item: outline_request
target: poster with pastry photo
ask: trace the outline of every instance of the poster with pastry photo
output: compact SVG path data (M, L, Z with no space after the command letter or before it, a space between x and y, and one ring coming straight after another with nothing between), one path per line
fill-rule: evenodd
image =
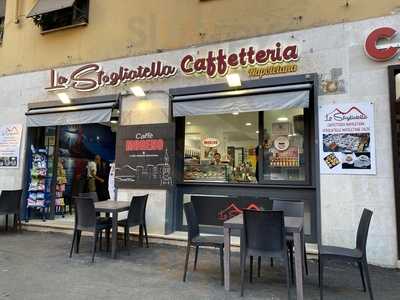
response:
M345 103L322 105L319 108L319 120L320 158L320 170L321 174L360 174L371 175L376 174L375 151L374 120L374 105L370 102L356 102L354 103Z

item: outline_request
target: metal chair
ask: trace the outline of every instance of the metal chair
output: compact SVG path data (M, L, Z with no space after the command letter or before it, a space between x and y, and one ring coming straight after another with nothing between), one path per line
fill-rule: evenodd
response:
M277 200L273 200L273 210L281 210L284 212L284 216L289 217L299 217L304 218L304 202L285 201ZM294 282L293 261L293 256L294 242L292 234L287 234L287 240L289 252L290 263L292 270L292 282ZM304 263L306 275L308 275L308 267L306 251L305 242L303 238Z
M119 220L117 224L121 227L124 227L124 242L126 247L129 240L129 229L135 226L139 226L139 240L142 247L143 245L143 229L146 241L146 247L149 247L148 241L148 237L146 223L146 209L148 197L148 194L141 196L133 196L131 202L127 218L122 220Z
M22 226L20 212L20 206L21 202L22 190L3 190L0 195L0 215L5 215L5 230L8 231L8 215L14 215L14 227L22 231Z
M191 246L195 247L195 257L193 271L195 271L197 267L198 251L200 247L210 247L219 248L220 256L221 280L222 286L224 282L224 274L223 255L224 241L223 236L210 236L200 235L199 223L197 218L193 204L190 202L184 204L184 209L187 221L188 231L188 238L184 270L183 279L184 283L186 281L186 277Z
M241 258L240 262L241 274L241 297L244 293L244 278L246 262L247 257L262 257L266 258L275 257L283 259L286 269L287 281L288 297L290 300L290 270L288 258L288 252L286 240L286 232L284 222L284 215L283 211L265 211L243 210L244 224L244 238L243 236L244 245L241 245Z
M366 247L370 223L373 213L373 212L367 209L364 209L358 227L356 241L356 248L352 249L348 248L329 246L325 246L321 245L319 248L319 275L320 295L320 299L323 300L323 272L326 261L331 260L339 260L352 262L356 262L359 268L364 291L366 293L366 284L368 289L370 299L373 300L373 296L371 283L368 268L366 252Z
M74 246L75 244L76 248L76 253L79 253L79 247L81 236L82 231L94 233L93 234L92 261L93 264L96 250L96 244L98 239L99 233L103 230L107 230L107 248L109 248L109 233L112 226L111 222L96 217L96 213L93 199L91 198L75 197L74 199L76 208L75 223L74 230L73 239L70 251L70 256L71 258Z

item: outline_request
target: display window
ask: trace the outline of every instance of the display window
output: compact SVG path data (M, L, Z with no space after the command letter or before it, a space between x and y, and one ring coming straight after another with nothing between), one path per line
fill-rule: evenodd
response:
M303 183L307 182L307 169L309 165L307 149L305 142L308 136L305 132L305 109L301 107L278 109L267 111L191 116L185 117L184 170L184 182L191 182L248 183L252 184Z

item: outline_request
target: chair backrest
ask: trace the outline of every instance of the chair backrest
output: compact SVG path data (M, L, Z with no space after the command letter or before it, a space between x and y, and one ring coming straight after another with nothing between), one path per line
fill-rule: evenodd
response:
M273 210L278 211L282 211L284 212L284 216L289 217L304 217L304 203L302 202L287 201L279 200L274 200L273 203Z
M131 202L128 214L128 218L127 219L128 225L132 226L142 224L144 224L145 220L145 216L148 197L148 194L141 196L133 196Z
M195 210L193 204L190 202L186 203L184 203L184 210L186 217L188 229L188 239L189 243L191 241L200 234L199 225Z
M243 210L244 223L245 245L246 251L250 251L262 253L282 253L286 251L286 233L284 223L284 215L283 211L265 211Z
M0 196L0 212L4 212L12 214L15 213L19 213L22 194L22 190L2 190Z
M364 255L365 254L368 235L370 223L373 214L372 210L364 209L361 217L360 220L357 232L356 244L356 248L361 251Z
M91 231L95 230L96 224L96 215L94 203L93 199L88 197L87 198L83 197L74 197L74 199L76 207L76 215L75 222L76 222L75 226L78 230Z
M85 193L79 193L79 197L88 198L92 198L94 202L98 202L99 201L98 196L96 192L89 192Z

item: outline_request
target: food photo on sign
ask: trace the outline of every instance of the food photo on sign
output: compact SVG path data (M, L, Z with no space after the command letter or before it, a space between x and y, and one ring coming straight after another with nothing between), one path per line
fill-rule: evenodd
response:
M374 123L374 108L372 103L342 103L338 104L324 105L319 107L320 125L320 169L322 174L375 174L375 156Z

